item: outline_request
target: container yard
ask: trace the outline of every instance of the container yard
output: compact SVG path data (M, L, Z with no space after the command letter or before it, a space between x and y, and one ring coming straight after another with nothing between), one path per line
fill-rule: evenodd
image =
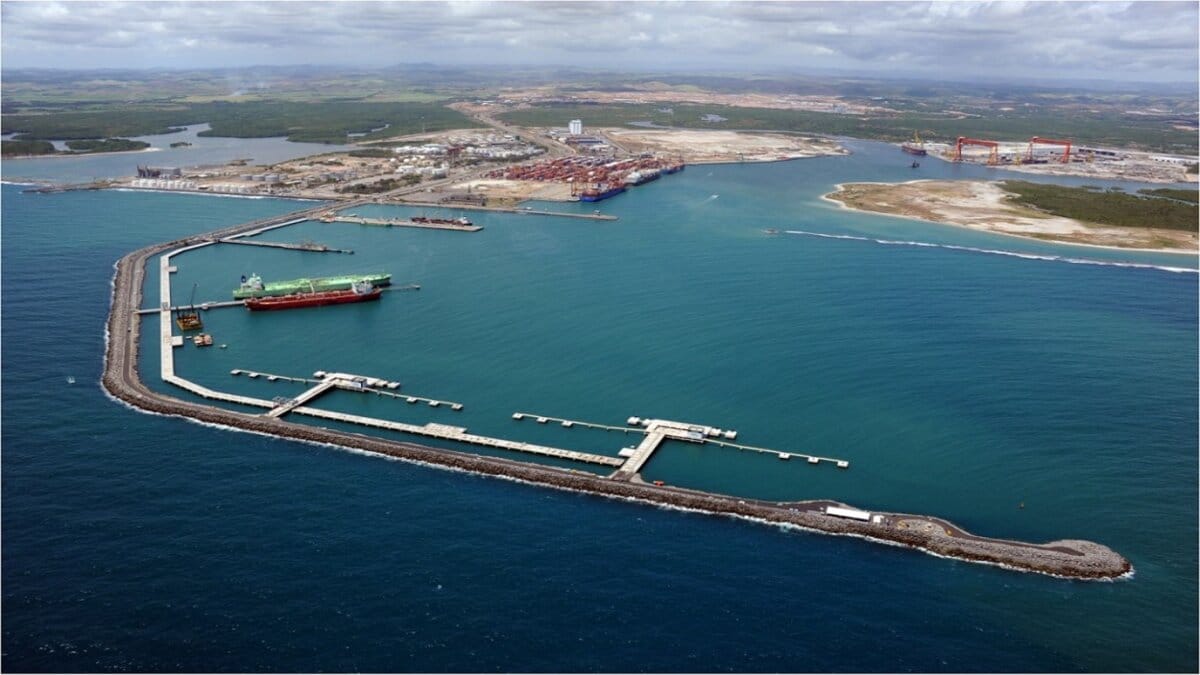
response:
M486 178L525 181L563 183L571 186L571 196L582 201L597 201L619 194L628 188L656 180L663 175L679 172L686 167L681 159L668 159L651 155L642 155L637 157L619 160L590 156L570 156L497 170L484 174Z

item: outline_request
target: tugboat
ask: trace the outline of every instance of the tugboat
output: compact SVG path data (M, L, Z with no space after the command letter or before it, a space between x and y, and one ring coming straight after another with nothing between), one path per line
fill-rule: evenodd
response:
M290 295L249 298L245 300L245 306L252 311L263 311L314 307L327 305L355 303L380 299L382 289L376 287L366 280L353 283L350 289L296 293Z

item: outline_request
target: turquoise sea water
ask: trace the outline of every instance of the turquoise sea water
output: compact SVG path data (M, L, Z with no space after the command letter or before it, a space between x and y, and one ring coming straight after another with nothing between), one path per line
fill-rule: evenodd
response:
M351 256L212 246L177 258L174 298L225 299L244 272L271 278L383 270L423 288L363 305L261 315L230 308L206 313L206 330L228 349L177 349L177 372L207 386L265 397L294 394L300 386L230 377L231 367L294 375L340 370L400 380L413 394L464 402L462 413L339 392L319 406L408 421L452 423L482 433L610 454L637 440L620 434L513 422L517 410L620 425L631 414L736 428L743 443L849 459L849 471L708 447L668 443L643 473L670 483L767 498L837 498L857 506L942 515L980 534L1030 539L1087 538L1107 544L1134 561L1136 577L1115 583L1074 582L945 560L890 547L535 488L138 414L105 399L98 387L112 261L139 245L297 208L297 203L158 194L92 193L29 196L4 186L3 668L10 670L309 670L1194 671L1197 667L1197 274L1162 268L1197 268L1196 257L1066 247L840 210L818 198L836 182L914 177L894 148L856 141L853 156L764 165L696 166L598 205L615 223L471 212L485 230L472 234L310 222L261 236L272 241L314 240L357 251ZM922 177L986 175L986 169L930 163ZM763 234L764 227L854 238ZM362 207L360 215L416 213L389 207ZM158 372L153 341L144 346L148 374Z

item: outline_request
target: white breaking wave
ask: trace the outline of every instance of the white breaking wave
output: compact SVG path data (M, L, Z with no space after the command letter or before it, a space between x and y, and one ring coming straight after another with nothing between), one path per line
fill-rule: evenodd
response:
M868 242L884 245L936 248L991 255L1000 255L1025 259L1079 264L1157 270L1175 273L1184 273L1199 274L1200 269L1140 263L1109 261L1044 254L1036 254L994 249L987 249L957 245L912 241L879 239L861 236L820 233L800 230L784 230L786 234L825 238Z

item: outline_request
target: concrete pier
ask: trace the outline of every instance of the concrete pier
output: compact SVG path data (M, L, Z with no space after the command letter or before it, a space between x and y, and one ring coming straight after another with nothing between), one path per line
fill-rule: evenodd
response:
M302 393L298 396L278 405L268 412L267 416L277 418L291 411L300 406L313 400L328 391L338 386L338 381L332 379L328 379L319 383Z
M644 439L631 456L627 458L623 466L610 476L615 480L630 480L639 473L642 468L667 437L665 431L656 429L647 433Z
M539 445L471 434L464 428L432 423L421 426L399 422L307 407L298 407L290 412L297 414L338 421L365 426L499 449L609 466L620 466L624 460L616 457L586 453Z
M448 223L425 223L399 219L385 219L367 218L355 216L335 216L328 219L322 219L322 222L336 222L387 227L406 227L426 229L446 230L470 232L476 232L482 230L483 226Z
M143 302L143 284L153 257L203 240L200 236L150 245L127 254L118 261L112 285L112 302L108 320L102 385L109 394L134 408L171 417L180 417L282 438L353 448L371 453L485 475L516 479L532 485L589 493L606 497L655 504L664 504L706 513L747 518L757 522L794 525L825 533L857 536L959 560L997 565L1009 569L1077 579L1114 579L1132 574L1131 562L1109 548L1087 540L1061 539L1039 544L978 536L932 516L879 512L871 512L869 522L831 514L830 506L852 510L848 505L827 501L779 502L629 481L613 481L590 473L349 432L236 411L155 391L147 387L139 370L139 335L143 324L135 310ZM276 407L274 402L216 392L173 376L167 381L199 395L266 409ZM209 233L208 237L229 236L272 219ZM310 213L296 212L283 217L311 217ZM160 320L170 321L169 312ZM293 411L303 414L305 406Z
M517 421L532 418L540 423L557 422L564 428L582 427L614 432L646 434L646 439L631 452L622 452L629 458L625 465L610 477L620 480L630 480L636 475L665 440L670 439L699 444L707 444L775 455L781 460L789 460L793 457L802 458L810 464L829 462L842 469L849 468L849 461L791 451L782 451L730 442L737 437L737 431L708 426L676 421L636 417L629 417L625 427L588 422L524 412L515 412L511 418Z
M550 211L512 207L482 206L467 204L454 204L412 201L399 201L396 205L423 207L441 209L453 209L470 210L557 217L606 221L613 221L618 220L618 216L598 213L591 214ZM345 205L339 205L339 208L345 209Z
M275 248L308 252L325 252L349 254L353 254L354 250L333 248L322 244L313 243L309 244L303 243L297 244L277 242L270 242L242 239L232 237L219 240L220 243L239 245Z

